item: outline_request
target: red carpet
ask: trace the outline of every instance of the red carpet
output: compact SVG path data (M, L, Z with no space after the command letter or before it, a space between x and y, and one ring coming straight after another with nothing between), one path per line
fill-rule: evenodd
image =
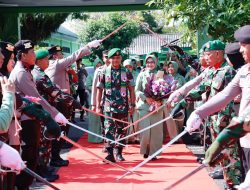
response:
M162 154L157 161L151 161L138 170L143 176L131 175L127 176L120 181L116 181L116 178L125 173L122 169L106 164L102 163L102 161L98 159L78 148L72 148L68 155L68 159L70 160L70 165L67 167L62 167L59 171L60 179L53 184L62 190L162 190L164 189L200 165L196 162L196 158L182 143L177 145L173 145ZM208 175L205 169L203 169L179 185L173 188L173 190L220 190L214 182ZM139 145L131 145L130 148L124 149L124 156L126 161L119 164L128 169L132 168L143 160L142 156L139 153ZM85 134L78 142L78 143L104 158L107 154L101 153L102 145L98 144L89 144Z

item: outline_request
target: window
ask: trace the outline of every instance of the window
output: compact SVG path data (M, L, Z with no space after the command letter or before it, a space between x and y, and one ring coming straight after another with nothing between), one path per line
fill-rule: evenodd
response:
M66 53L70 53L70 48L68 47L63 46L62 49L62 51Z

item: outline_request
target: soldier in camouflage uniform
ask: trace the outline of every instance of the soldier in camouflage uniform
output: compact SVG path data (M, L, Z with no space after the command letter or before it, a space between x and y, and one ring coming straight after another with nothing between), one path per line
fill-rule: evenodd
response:
M131 102L135 102L134 86L135 86L132 74L126 68L121 65L122 58L121 54L121 50L119 48L115 48L109 51L108 56L112 64L103 69L98 81L97 86L97 112L101 114L101 104L102 92L104 89L103 106L103 113L114 118L126 121L128 120L128 113L133 114L133 112L135 105L131 103L131 107L129 109L128 100L128 95L130 95ZM126 130L122 130L125 126L125 124L120 122L115 121L106 118L104 123L105 127L105 133L106 137L113 140L121 138L126 135ZM122 146L112 144L108 142L107 148L108 154L107 159L115 163L115 159L113 153L113 148L116 147L116 161L122 161L126 160L122 156ZM125 143L125 139L124 141L121 143Z
M74 99L73 97L68 94L64 92L55 85L45 73L44 71L48 66L49 63L48 58L49 54L48 50L42 49L35 51L37 60L32 73L32 74L36 84L36 86L39 92L51 105L55 107L60 111L67 117L69 117L64 110L72 110L73 108L80 109L81 109L81 104ZM51 165L56 166L65 166L69 165L67 160L60 159L60 149L55 148L53 149L52 150L52 154ZM48 147L51 147L50 143L45 139L42 139L42 140L44 147L40 148L45 151L40 156L40 157L44 157L44 160L48 162L50 157L50 153L51 149ZM55 143L60 144L63 142L59 142L53 139L52 144ZM45 161L44 165L46 166L47 164Z
M198 108L193 114L195 117L191 118L189 122L194 126L189 128L193 129L198 128L196 124L197 123L199 124L201 120L207 116L217 112L224 107L237 96L242 93L242 97L240 103L239 114L239 118L234 118L228 127L222 131L214 142L208 150L206 154L206 162L210 164L211 159L215 157L224 147L231 143L236 141L236 139L240 138L240 143L242 148L243 148L246 159L243 163L245 170L245 172L249 171L250 166L249 155L249 133L242 137L246 132L249 132L249 121L250 107L249 109L250 101L250 90L249 86L250 72L250 25L247 25L240 28L236 31L234 35L236 40L239 41L240 46L240 50L246 62L246 64L240 68L233 80L232 80L224 90L216 95L207 102ZM245 190L250 188L249 186L245 188L240 188L241 190Z
M232 67L228 65L224 58L224 50L225 46L222 42L218 40L213 40L215 41L210 41L205 44L204 53L207 63L211 66L206 69L197 77L189 82L174 93L170 96L169 103L178 95L185 97L173 110L172 115L176 114L179 110L185 108L189 100L191 102L196 101L200 101L204 95L206 100L210 99L225 88L229 84L236 73ZM209 127L212 137L213 141L221 131L230 123L231 117L234 113L233 107L234 105L233 100L220 111L210 116L207 120L206 127ZM236 162L229 167L224 169L224 177L226 181L229 188L240 183L242 175L240 169L240 161L238 153L238 146L236 142L229 150L228 148L229 159L225 159L222 164L223 166L227 166L232 159ZM195 87L195 89L191 89Z

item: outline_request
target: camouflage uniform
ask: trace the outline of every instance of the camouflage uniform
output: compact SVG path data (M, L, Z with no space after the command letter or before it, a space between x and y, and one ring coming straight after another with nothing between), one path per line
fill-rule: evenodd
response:
M198 101L202 100L202 94L206 94L206 100L208 100L226 87L236 74L232 67L228 66L226 62L221 65L221 67L217 69L209 69L205 70L206 74L205 77L200 84L196 89L191 90L185 98L186 101ZM224 169L224 177L226 181L229 186L235 185L240 183L242 176L240 169L239 148L238 144L236 143L229 148L228 149L228 159L224 159L222 166L227 166L231 161L235 162L229 167ZM215 114L208 117L208 122L206 123L206 127L209 127L212 137L213 141L217 136L229 123L231 119L232 115L234 115L234 110L233 108L234 104L232 100L225 108ZM187 102L183 101L182 103L184 104Z
M33 77L38 91L51 105L55 107L68 118L70 115L70 111L68 110L72 110L73 105L77 105L77 103L74 99L73 97L66 93L61 91L58 87L51 82L50 78L46 75L44 71L36 65L35 66L32 72ZM51 141L50 141L43 137L43 135L42 134L40 141L39 161L39 165L42 169L46 167L48 164L50 160L51 154ZM78 106L78 108L81 107L82 106ZM64 128L61 125L62 129Z
M109 66L104 68L99 76L99 80L96 87L104 89L104 93L103 102L104 109L103 111L105 115L122 120L127 121L128 119L128 107L129 109L128 100L128 86L135 86L132 74L125 68L122 65L120 69L114 69ZM106 118L104 123L105 127L105 134L107 138L114 140L126 136L126 131L121 130L125 127L125 124L123 123L111 120L111 119ZM111 147L111 144L107 145ZM126 142L121 142L124 143Z

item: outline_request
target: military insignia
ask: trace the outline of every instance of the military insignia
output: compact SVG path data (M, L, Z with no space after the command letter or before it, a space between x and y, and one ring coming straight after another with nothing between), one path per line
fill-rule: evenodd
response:
M10 45L12 44L7 44L6 49L13 52L14 50L14 46Z
M31 42L27 42L29 43L25 43L23 44L26 50L27 49L32 48Z
M57 46L56 49L57 51L61 51L61 47L59 46Z

